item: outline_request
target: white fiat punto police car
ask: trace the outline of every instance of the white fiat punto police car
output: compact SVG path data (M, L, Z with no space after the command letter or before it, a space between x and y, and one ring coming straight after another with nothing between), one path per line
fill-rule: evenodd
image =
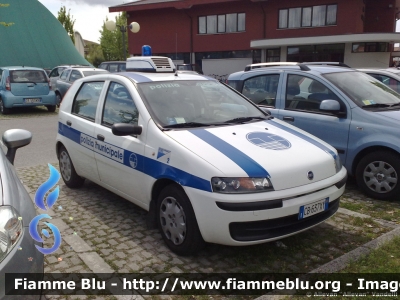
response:
M130 72L99 75L79 79L71 86L60 107L56 148L63 180L71 188L80 187L86 178L149 211L149 220L157 224L166 243L175 252L182 255L195 253L207 242L235 246L257 244L282 238L309 229L330 217L338 210L340 197L344 192L347 174L334 148L309 134L270 116L234 90L216 80L197 74L175 72L172 60L161 57L134 57L127 60L127 68Z

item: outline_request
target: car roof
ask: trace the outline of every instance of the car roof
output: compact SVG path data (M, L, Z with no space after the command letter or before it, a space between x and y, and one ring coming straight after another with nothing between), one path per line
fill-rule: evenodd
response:
M88 67L69 67L67 68L66 69L66 70L71 69L78 69L82 71L104 71L105 73L109 71L100 68Z
M159 82L166 81L194 80L204 80L217 81L216 79L206 76L199 74L183 72L157 73L135 72L120 72L116 73L106 73L109 79L117 78L121 76L128 78L137 83ZM102 77L106 74L97 74L95 75L91 75L90 78L91 80Z
M241 71L231 74L234 77L238 75L247 74L251 74L264 73L268 70L268 73L273 72L278 72L286 70L296 71L300 71L306 73L314 73L321 74L341 72L353 72L357 70L351 68L338 66L324 65L306 65L309 70L301 70L301 67L297 65L285 65L283 66L276 66L262 67L253 69L246 71Z
M35 67L23 66L7 66L5 67L1 67L1 69L16 70L40 70L44 71L44 69Z
M106 63L106 64L117 63L126 63L126 61L104 61L106 62L102 62L101 64Z
M397 73L393 72L386 69L376 69L371 68L367 69L356 69L363 72L373 72L373 73L385 75L399 77L400 70L399 69Z

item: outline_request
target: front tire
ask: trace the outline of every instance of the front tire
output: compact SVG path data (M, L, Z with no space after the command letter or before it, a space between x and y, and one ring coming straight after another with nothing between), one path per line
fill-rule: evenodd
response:
M11 109L10 108L6 108L4 105L2 98L0 98L0 110L1 114L5 115L10 113L11 111Z
M378 151L376 152L372 152L364 156L357 165L356 172L356 179L358 186L362 189L364 193L373 198L382 200L393 199L400 200L400 183L399 179L400 173L400 157L392 152L386 151Z
M177 185L173 184L165 187L159 195L157 203L157 218L160 231L165 242L171 250L179 255L189 255L194 254L203 248L205 244L200 232L195 214L189 199L181 187Z
M60 172L63 179L66 185L71 188L77 188L81 187L84 183L85 179L79 176L76 172L71 159L68 152L64 146L61 146L59 152L59 162Z

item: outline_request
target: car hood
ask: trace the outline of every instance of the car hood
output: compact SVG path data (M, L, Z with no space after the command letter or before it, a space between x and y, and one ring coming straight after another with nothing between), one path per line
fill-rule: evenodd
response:
M387 111L383 111L375 112L378 114L387 118L389 118L400 121L400 110L391 110Z
M331 146L301 130L276 119L273 120L229 126L198 128L187 130L164 131L166 134L177 142L205 160L219 170L222 173L214 176L237 177L269 177L275 190L282 190L316 182L327 178L336 174L335 163L336 152ZM311 171L313 175L308 176Z

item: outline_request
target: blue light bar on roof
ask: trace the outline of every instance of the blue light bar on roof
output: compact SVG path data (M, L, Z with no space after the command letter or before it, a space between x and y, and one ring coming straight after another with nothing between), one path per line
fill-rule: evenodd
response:
M143 45L142 48L142 56L152 56L152 51L151 46L147 45Z

